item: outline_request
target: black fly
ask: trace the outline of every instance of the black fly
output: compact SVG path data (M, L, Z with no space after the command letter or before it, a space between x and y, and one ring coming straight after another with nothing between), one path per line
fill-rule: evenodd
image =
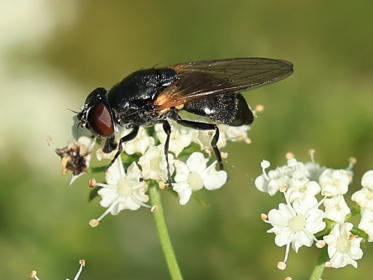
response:
M253 114L239 91L259 87L285 78L293 72L293 65L289 61L264 58L236 58L229 59L193 62L165 67L136 71L114 86L108 91L103 88L97 88L88 95L82 110L77 116L81 125L89 129L96 135L106 138L104 152L110 152L119 146L118 151L109 166L115 161L122 151L122 143L135 139L140 126L149 126L159 123L163 123L163 128L167 136L164 149L168 170L168 181L171 186L171 177L168 160L168 151L171 128L167 119L173 120L181 125L200 130L215 130L211 143L221 170L223 167L222 160L217 145L219 137L219 129L215 123L219 123L234 126L246 125L253 123ZM214 123L206 123L182 119L179 115L180 109L211 119ZM133 129L130 133L122 138L117 144L114 139L115 126L121 126Z

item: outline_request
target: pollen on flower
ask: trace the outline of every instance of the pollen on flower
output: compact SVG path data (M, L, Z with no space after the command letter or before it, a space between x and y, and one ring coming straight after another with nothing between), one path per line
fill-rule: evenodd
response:
M86 261L84 259L80 259L82 260L79 260L79 264L83 266L87 265L86 264Z
M309 156L310 156L312 162L314 162L314 156L316 152L316 150L315 149L311 149L307 152L309 152Z
M277 268L280 270L285 270L286 268L286 263L282 261L279 261L277 264Z
M292 280L292 277L288 276L287 277L286 276L284 280Z
M295 158L295 155L293 153L289 152L287 153L286 154L286 159L289 160Z
M156 212L158 209L158 205L153 205L150 210L152 213Z
M89 178L88 184L90 188L95 188L97 183L96 179L95 178L91 178L90 180Z
M97 219L92 219L89 221L89 224L91 227L95 227L99 225L99 220Z
M321 248L325 247L326 244L325 241L321 240L318 240L316 243L316 247L321 249Z
M279 190L281 193L285 193L287 189L287 186L281 186L279 189Z
M249 138L246 138L245 141L246 144L251 144L252 142L253 141Z

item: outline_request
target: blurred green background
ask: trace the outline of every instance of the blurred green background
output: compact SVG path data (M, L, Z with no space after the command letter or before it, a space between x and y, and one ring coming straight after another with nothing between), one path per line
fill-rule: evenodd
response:
M134 212L123 211L117 216L108 216L100 226L93 229L88 226L88 221L103 212L97 201L88 204L87 174L71 187L67 186L70 176L61 176L59 159L47 145L45 139L50 135L59 148L71 141L72 113L66 109L79 110L87 94L97 86L109 87L133 71L158 65L166 65L195 60L253 56L287 59L295 64L295 73L285 81L244 94L249 104L264 104L265 110L254 123L250 132L253 144L233 143L226 150L230 155L226 166L230 176L230 182L220 190L202 194L212 207L206 208L194 201L183 207L179 206L176 199L167 193L163 197L170 232L185 279L283 279L288 275L296 279L307 279L318 256L318 249L302 247L298 255L291 251L287 271L276 270L276 263L283 258L284 248L275 247L274 236L265 233L269 226L260 221L260 214L276 207L280 197L271 198L255 189L253 179L260 174L260 160L269 159L274 167L285 162L284 154L290 150L301 160L308 160L307 149L315 148L318 162L329 167L344 168L350 155L358 159L351 191L358 190L362 173L373 168L373 60L372 1L278 1L274 0L256 1L92 1L2 0L0 6L0 86L2 123L0 127L0 271L2 279L25 279L32 269L37 269L41 279L62 279L74 275L81 257L88 261L81 279L168 279L168 273L161 251L152 215L145 209ZM322 279L365 279L372 271L373 245L367 244L358 268L328 269Z

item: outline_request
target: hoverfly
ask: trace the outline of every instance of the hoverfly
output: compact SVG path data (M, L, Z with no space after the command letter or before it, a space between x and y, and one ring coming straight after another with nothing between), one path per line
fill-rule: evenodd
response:
M210 143L216 156L220 169L223 169L222 159L217 146L219 135L218 123L234 126L251 124L254 118L253 114L242 95L240 91L265 85L285 78L293 72L293 64L284 60L264 58L234 58L232 59L212 60L186 63L160 68L153 68L134 72L115 85L108 91L103 88L97 88L89 94L81 111L78 115L80 125L89 129L95 135L107 138L103 152L110 152L118 147L118 151L108 167L115 161L122 151L122 144L135 138L141 126L151 126L157 123L162 123L167 136L164 149L168 172L168 180L171 187L171 177L168 158L168 153L171 128L168 119L174 120L181 125L200 130L213 130L214 134ZM209 118L212 122L204 122L182 119L179 114L181 109L197 115ZM117 126L133 129L130 133L120 139L119 143L115 143L114 134Z

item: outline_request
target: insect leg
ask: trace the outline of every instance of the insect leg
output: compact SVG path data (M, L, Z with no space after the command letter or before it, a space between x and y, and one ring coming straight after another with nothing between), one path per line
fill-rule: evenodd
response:
M170 125L167 120L164 120L163 122L163 126L164 132L165 132L167 136L164 147L164 153L166 160L167 166L167 170L169 186L172 187L171 173L170 170L169 159L168 155L169 147L169 143L171 131L171 129Z
M113 136L106 138L105 144L103 148L103 152L105 153L109 153L115 149L116 149L117 145L116 140L115 142L115 137Z
M122 144L129 141L133 139L137 136L139 130L139 126L134 126L131 132L120 139L118 145L118 150L113 159L110 163L106 168L106 170L111 166L121 153L123 148L122 149Z
M196 121L185 120L181 119L179 115L175 114L169 116L175 120L175 121L181 125L192 128L200 130L215 130L215 132L211 142L211 145L213 149L217 159L219 166L219 167L222 171L224 169L220 152L217 146L217 143L219 139L219 129L216 124L210 123L194 122Z

